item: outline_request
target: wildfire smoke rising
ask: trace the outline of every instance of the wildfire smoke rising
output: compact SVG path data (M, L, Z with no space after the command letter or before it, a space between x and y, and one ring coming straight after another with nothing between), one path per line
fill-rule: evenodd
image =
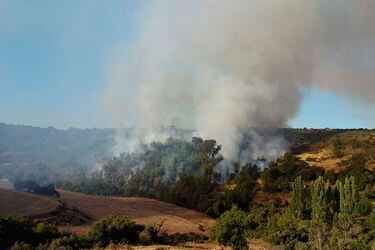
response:
M172 125L180 128L192 130L195 134L204 138L213 138L223 145L222 153L226 159L238 159L239 147L245 131L252 127L275 127L286 126L290 118L294 117L299 110L304 91L313 88L321 88L365 102L369 105L375 105L375 2L371 0L356 1L346 0L275 0L223 1L217 0L195 1L153 1L139 12L136 32L131 41L117 50L111 58L108 67L108 86L104 94L105 105L121 126L135 125L139 130L137 141L161 140L167 136L161 128ZM280 139L267 141L271 149L273 144L280 144ZM134 146L127 145L127 150L135 150Z

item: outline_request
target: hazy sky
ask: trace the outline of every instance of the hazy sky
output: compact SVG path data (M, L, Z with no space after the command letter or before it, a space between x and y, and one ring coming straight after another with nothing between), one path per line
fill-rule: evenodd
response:
M0 0L0 122L41 126L54 126L59 128L78 127L109 127L113 126L110 115L105 113L101 106L100 95L106 86L106 66L111 54L116 53L117 48L124 45L134 35L135 17L140 10L149 1L83 1L32 1ZM375 127L375 111L345 98L326 91L312 90L306 94L300 113L289 124L294 127L340 127L344 128L359 127Z

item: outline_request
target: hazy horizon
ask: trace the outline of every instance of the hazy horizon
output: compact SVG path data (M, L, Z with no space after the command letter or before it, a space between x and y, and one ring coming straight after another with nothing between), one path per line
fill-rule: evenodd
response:
M9 124L18 124L65 129L70 127L85 128L115 128L143 124L146 120L134 122L139 113L131 102L139 95L139 85L126 83L130 79L142 81L131 76L124 77L116 71L126 72L128 66L132 67L143 62L136 62L133 54L124 55L129 48L139 51L146 48L153 54L147 42L139 47L134 47L138 41L148 37L148 31L153 32L154 40L167 51L173 50L180 51L181 47L173 48L168 39L174 40L180 47L182 37L201 31L192 29L188 14L175 22L186 27L177 32L171 24L166 24L158 17L174 18L180 10L180 5L167 1L128 1L103 3L99 1L67 1L59 3L19 1L0 1L0 111L0 121ZM356 76L355 71L362 72L367 83L353 82L347 91L341 92L324 86L324 82L303 91L300 104L292 104L294 110L284 118L279 119L283 126L321 128L375 128L375 108L374 103L366 92L371 94L374 83L370 70L374 68L374 36L370 33L358 41L354 41L354 36L339 38L349 51L335 51L335 62L342 69L353 72L353 79L363 81ZM198 1L179 3L188 12L205 11L216 8L218 12L206 17L203 13L197 13L195 17L204 30L217 15L222 15L219 5L228 5L224 0L221 4L206 3L201 6ZM363 12L364 20L359 20L357 16L363 10L361 6L344 2L340 7L343 11L348 9L349 21L353 26L366 24L371 15ZM103 104L103 94L109 91L120 76L124 86L115 90L119 97L111 95L109 99L117 105L123 103L124 107L114 108L106 100ZM198 45L185 45L187 50L196 50L199 55L187 64L193 64L197 60L220 60L213 63L232 60L234 58L216 59L202 57L199 45L208 48L206 44ZM297 7L310 15L316 15L311 11L315 6L291 1L287 6ZM185 54L171 60L163 55L157 55L156 60L170 60L178 70L181 59L185 60ZM255 1L243 1L243 8L253 6L266 12L270 10ZM243 38L256 45L258 38L264 34L253 31L253 36ZM288 25L293 25L282 12L278 13L275 6L276 18L283 18ZM294 49L308 49L316 44L296 44ZM349 94L358 92L364 93L365 98L348 98ZM310 81L309 76L288 76L293 80L303 80ZM254 17L265 29L269 28L258 17ZM281 104L290 105L291 100L282 100L277 106ZM164 105L156 98L153 103L158 107ZM332 12L330 16L337 16L337 20L341 20L342 15ZM219 67L242 67L239 63ZM305 34L298 33L291 39L302 38ZM283 69L279 69L279 78L285 77ZM239 6L232 4L228 4L234 11ZM144 67L140 65L138 74L142 74ZM143 55L137 53L137 59L142 60ZM176 117L159 116L165 120ZM248 22L248 20L233 20L233 22ZM221 53L222 48L216 48L215 53ZM326 8L325 3L320 3L322 9ZM261 67L270 67L262 62ZM160 23L153 22L154 19L160 20ZM159 73L166 71L160 67ZM187 107L179 107L181 112ZM223 32L226 37L232 34ZM370 27L363 32L372 31ZM331 36L329 43L334 43ZM250 119L252 124L255 116ZM293 99L292 93L288 98Z

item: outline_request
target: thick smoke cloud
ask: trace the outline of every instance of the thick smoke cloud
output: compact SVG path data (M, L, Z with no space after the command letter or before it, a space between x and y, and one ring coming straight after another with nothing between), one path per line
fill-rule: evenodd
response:
M278 127L287 125L288 120L297 114L305 91L311 88L321 88L343 95L371 106L375 105L375 2L371 0L354 1L350 0L275 0L223 1L217 0L195 1L154 1L140 11L137 28L132 40L114 52L108 66L108 87L104 94L105 105L121 126L135 125L140 130L138 137L147 142L168 137L160 129L170 125L193 130L196 135L206 138L213 138L223 145L223 154L228 159L238 159L240 142L245 131L252 127Z

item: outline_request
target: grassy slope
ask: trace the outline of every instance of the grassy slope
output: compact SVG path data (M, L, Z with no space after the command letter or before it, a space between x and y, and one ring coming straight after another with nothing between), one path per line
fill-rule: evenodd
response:
M93 222L105 216L112 215L126 216L134 220L138 223L148 225L164 221L162 229L168 233L187 233L191 232L208 235L214 220L201 213L167 203L151 199L141 198L109 197L95 196L59 190L61 195L60 200L66 202L69 206L74 207L87 214L94 219L84 225L78 226L61 226L61 229L76 232L80 234L86 233ZM47 214L58 209L60 204L59 199L12 190L0 189L0 216L34 216ZM66 216L70 216L72 213L62 213Z
M362 154L366 160L366 167L369 169L375 169L375 131L363 130L358 130L356 131L349 131L341 133L334 135L316 143L312 144L308 150L298 155L301 159L305 160L312 166L317 166L322 167L326 169L333 169L337 172L340 171L340 162L348 159L353 156L357 154ZM342 157L335 157L333 153L333 145L335 140L339 139L343 144Z
M59 190L62 199L80 210L85 212L91 216L95 221L105 216L112 215L126 216L132 219L138 223L147 225L164 221L162 229L163 230L168 233L187 233L192 232L207 235L214 221L214 220L203 214L171 204L152 199L142 198L110 197L96 196ZM80 226L65 226L61 229L75 232L79 234L82 234L88 231L90 225L84 225Z
M57 199L50 197L31 194L12 190L0 189L0 217L9 215L16 216L33 216L41 214L46 214L58 208L59 204Z

